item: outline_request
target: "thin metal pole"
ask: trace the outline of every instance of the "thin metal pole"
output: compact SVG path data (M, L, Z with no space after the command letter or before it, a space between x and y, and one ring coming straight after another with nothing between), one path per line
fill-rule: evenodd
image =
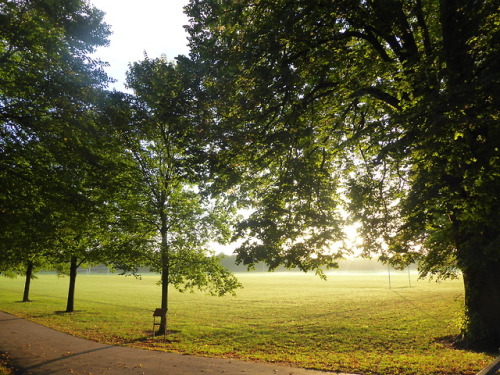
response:
M388 275L389 285L389 289L392 289L391 281L390 266L388 266Z

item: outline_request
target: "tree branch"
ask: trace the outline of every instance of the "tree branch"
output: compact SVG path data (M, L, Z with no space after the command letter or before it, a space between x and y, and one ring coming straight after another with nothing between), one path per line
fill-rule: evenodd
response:
M375 87L367 87L358 90L353 93L351 97L357 97L361 96L368 95L374 98L382 101L396 109L400 110L399 100L395 97Z

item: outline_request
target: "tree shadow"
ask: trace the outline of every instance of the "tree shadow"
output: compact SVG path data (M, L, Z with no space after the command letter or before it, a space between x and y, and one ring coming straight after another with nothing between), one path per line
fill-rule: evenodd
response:
M147 332L147 335L141 337L123 341L124 344L128 344L141 343L147 345L147 344L164 343L178 343L182 341L179 339L174 339L168 336L180 333L180 330L168 330L165 336L156 332L153 338L153 331L144 331L145 335Z
M457 343L459 336L455 335L445 335L447 336L443 336L434 338L434 342L435 342L442 345L447 348L460 350L461 348L457 346Z
M460 335L448 335L435 338L434 341L444 346L445 347L450 349L466 351L476 353L493 355L494 356L499 356L496 352L491 350L491 346L486 343L483 345L478 344L474 345L470 345L462 339Z

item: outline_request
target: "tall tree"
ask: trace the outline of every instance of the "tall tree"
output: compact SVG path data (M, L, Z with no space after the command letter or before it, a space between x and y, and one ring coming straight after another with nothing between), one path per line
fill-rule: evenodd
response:
M266 259L273 264L280 250L283 257L309 262L310 253L294 251L285 237L272 234L290 218L280 213L296 210L302 218L314 204L320 213L333 204L321 198L330 195L339 203L344 191L350 199L346 204L353 220L361 222L365 253L381 253L383 259L396 265L419 260L421 274L448 277L460 270L464 279L466 320L463 331L463 342L471 346L497 348L500 343L500 265L499 198L497 192L500 187L499 64L500 17L499 0L369 0L307 1L303 0L253 1L192 0L186 9L192 20L189 27L192 57L206 66L205 88L210 93L219 131L225 137L228 154L243 162L240 151L255 156L246 166L256 176L268 173L272 164L289 180L276 179L267 185L268 194L259 200L266 206L260 212L271 212L247 223L262 241L240 249L240 258L247 261ZM297 154L309 168L278 162L291 153ZM299 192L311 184L323 193L302 197ZM288 226L299 228L305 223L292 216ZM332 174L334 164L344 173ZM281 195L288 188L295 193ZM322 248L325 242L312 243ZM323 233L327 228L315 227Z
M108 28L102 21L103 13L82 0L57 1L8 0L0 3L0 140L0 176L3 188L0 192L0 211L3 219L8 223L12 214L28 215L51 196L55 202L71 189L71 181L63 173L69 169L63 167L66 161L84 158L90 154L86 142L96 130L87 128L88 121L82 121L87 115L97 92L108 80L103 72L99 61L90 60L88 56L96 47L107 44Z
M234 208L229 200L221 196L217 197L207 194L203 187L209 183L205 168L204 150L208 147L196 108L196 85L189 60L179 57L178 63L169 62L164 58L150 59L146 56L145 60L132 64L126 81L134 93L129 118L125 117L122 135L127 148L135 160L139 174L137 182L142 188L143 209L134 214L141 214L158 240L152 247L147 263L161 274L161 308L167 311L169 283L181 290L197 288L207 290L214 294L222 295L234 292L240 285L234 276L219 264L219 259L209 249L209 242L214 241L225 242L229 239ZM165 315L161 320L160 333L167 332L167 320Z
M82 264L102 263L110 265L119 265L121 269L128 270L137 264L142 253L142 248L150 241L141 221L129 214L137 205L134 193L136 189L129 181L134 179L130 172L132 163L130 155L125 149L116 130L108 120L108 114L113 103L110 99L114 94L102 92L96 99L87 115L79 119L87 133L79 139L83 144L79 153L62 154L66 159L54 165L64 170L62 185L68 190L62 192L52 213L52 219L55 223L53 232L54 242L50 255L59 263L59 268L69 275L69 286L66 312L74 312L74 306L77 271Z
M43 181L48 181L47 176L41 173L41 165L48 162L47 153L43 153L37 140L27 140L22 148L9 135L0 139L0 148L3 158L2 168L0 170L0 179L2 186L0 193L1 202L0 223L0 251L2 255L0 261L0 274L5 275L24 275L26 278L23 301L29 301L29 289L31 281L38 266L46 263L48 251L50 247L54 225L49 201L44 198L41 187ZM15 167L8 173L9 166Z

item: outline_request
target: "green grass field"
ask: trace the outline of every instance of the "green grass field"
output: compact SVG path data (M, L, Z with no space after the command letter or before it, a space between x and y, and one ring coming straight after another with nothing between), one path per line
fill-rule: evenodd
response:
M211 297L201 293L183 294L171 290L170 296L168 341L152 340L152 312L160 303L160 287L156 285L159 276L144 276L141 280L120 276L78 275L75 308L79 311L69 314L63 313L69 279L50 275L42 275L32 282L31 303L19 303L22 296L23 279L0 278L0 309L74 335L106 343L142 347L203 356L234 358L252 361L282 362L300 367L365 374L474 374L487 365L494 357L490 355L453 349L449 343L451 338L459 332L463 303L463 286L460 280L437 283L412 277L412 287L408 287L408 274L391 275L392 289L388 288L388 275L365 275L331 274L326 282L313 275L293 274L248 273L237 275L245 287L234 297Z

